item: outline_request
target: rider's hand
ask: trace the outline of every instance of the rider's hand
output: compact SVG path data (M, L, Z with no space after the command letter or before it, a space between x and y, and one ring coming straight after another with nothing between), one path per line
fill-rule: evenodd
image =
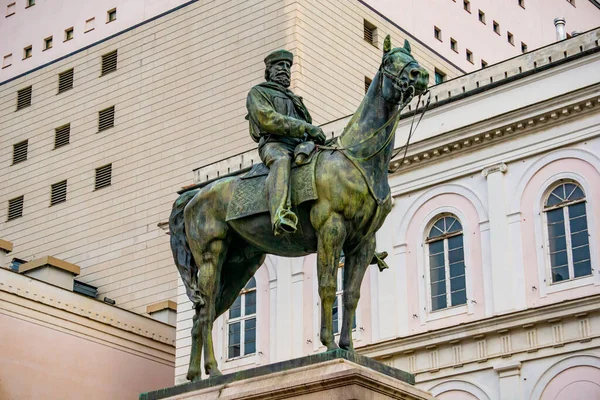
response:
M321 128L317 126L312 125L308 125L306 132L310 138L319 144L324 144L326 140L326 136Z

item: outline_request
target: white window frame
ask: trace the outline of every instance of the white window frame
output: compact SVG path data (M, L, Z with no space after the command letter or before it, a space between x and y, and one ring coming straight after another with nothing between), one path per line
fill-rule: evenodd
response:
M241 298L240 305L240 316L235 318L229 318L230 313L228 309L225 324L225 357L227 361L232 361L244 358L247 358L256 356L258 352L257 346L258 342L258 321L257 317L258 305L258 300L255 305L256 309L254 314L245 315L246 295L251 292L256 292L256 301L258 298L258 294L255 277L255 287L248 289L244 288L240 293ZM229 357L229 325L240 322L240 356L233 357ZM245 338L245 321L250 320L251 319L255 319L255 352L248 354L244 354Z

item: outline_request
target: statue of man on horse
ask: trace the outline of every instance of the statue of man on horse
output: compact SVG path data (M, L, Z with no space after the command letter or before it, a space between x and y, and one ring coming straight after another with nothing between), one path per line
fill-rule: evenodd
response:
M288 89L291 82L291 67L293 63L293 54L285 49L271 52L264 60L266 66L265 75L266 81L253 87L248 94L246 105L248 112L247 118L250 122L250 135L259 145L259 154L263 162L270 170L266 183L269 208L273 230L275 236L296 231L298 218L291 208L290 189L290 173L294 151L298 145L309 140L319 143L325 143L325 136L321 128L312 124L312 119L301 98Z
M400 48L391 48L391 38L386 36L381 63L364 99L340 136L313 152L296 149L312 141L323 143L326 139L321 129L311 124L311 118L301 99L288 89L293 58L291 53L281 50L266 57L266 82L251 88L247 103L252 136L259 142L260 155L265 164L255 164L249 172L210 181L183 192L175 202L169 220L171 246L174 259L194 309L190 363L187 376L189 380L201 379L201 354L204 353L204 372L212 377L220 374L214 352L212 332L214 321L230 308L245 285L263 263L267 254L289 257L300 257L317 252L317 276L321 310L320 340L328 350L340 348L353 352L352 324L360 295L360 287L368 265L375 263L385 268L382 253L376 253L375 235L392 208L391 191L388 182L388 168L394 153L395 133L401 110L415 96L419 96L427 90L429 75L412 56L409 42ZM338 344L334 339L332 310L336 297L336 277L342 251L345 258L343 273L344 287L341 330ZM306 154L302 162L292 163L292 153Z

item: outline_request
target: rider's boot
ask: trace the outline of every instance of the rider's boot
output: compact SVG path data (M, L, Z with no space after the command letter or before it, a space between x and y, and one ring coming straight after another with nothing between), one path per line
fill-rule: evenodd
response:
M290 193L290 177L291 161L289 157L281 157L269 165L270 171L267 180L267 187L269 199L269 206L274 235L277 236L296 232L298 219L295 213L291 212L289 199Z

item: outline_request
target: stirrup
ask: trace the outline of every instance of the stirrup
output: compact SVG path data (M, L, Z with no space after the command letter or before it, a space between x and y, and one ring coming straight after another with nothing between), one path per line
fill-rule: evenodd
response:
M274 235L277 236L283 234L288 234L296 232L298 219L295 213L288 209L280 209L277 214L276 220L273 227L274 229Z

